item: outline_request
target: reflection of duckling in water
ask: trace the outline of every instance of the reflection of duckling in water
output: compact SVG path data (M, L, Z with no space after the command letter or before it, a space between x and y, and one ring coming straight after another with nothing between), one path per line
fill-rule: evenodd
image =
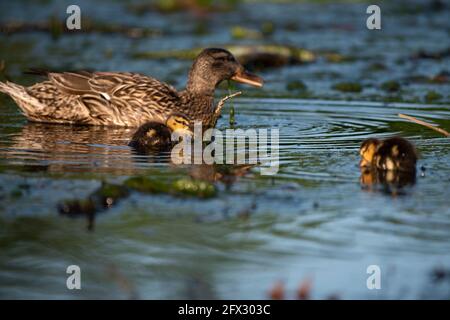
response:
M148 122L140 126L133 136L128 145L134 148L141 153L145 153L155 151L166 151L171 149L175 143L171 138L172 132L179 130L181 134L192 134L189 121L184 116L177 114L172 114L167 120L165 125L157 122Z
M373 138L368 139L363 142L360 148L361 161L360 162L360 168L368 167L380 170L411 172L416 172L417 153L414 146L410 142L403 138L399 137L393 137L383 140L383 141Z
M361 182L365 187L381 184L385 186L385 191L390 194L395 195L398 191L397 189L415 183L416 173L417 152L412 144L405 139L398 137L393 137L382 141L377 139L371 138L364 141L361 146L360 151L361 159L360 163L361 173Z
M365 167L361 168L361 172L360 181L362 185L368 187L373 186L379 184L383 185L389 188L385 190L387 191L391 190L392 187L397 188L401 188L408 185L414 185L416 178L415 171L400 171L384 170L380 170L372 168ZM389 192L387 193L393 193Z

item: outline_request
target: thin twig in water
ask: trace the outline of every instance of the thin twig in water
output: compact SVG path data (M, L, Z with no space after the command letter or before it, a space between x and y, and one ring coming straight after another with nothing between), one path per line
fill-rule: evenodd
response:
M219 116L224 105L227 100L234 97L239 95L243 93L240 91L239 91L232 94L226 96L220 100L215 111L215 115L218 116Z
M398 114L399 117L409 120L413 122L424 126L428 128L436 131L442 134L447 137L449 137L450 135L450 133L443 129L438 127L437 126L418 119L414 117L403 114Z

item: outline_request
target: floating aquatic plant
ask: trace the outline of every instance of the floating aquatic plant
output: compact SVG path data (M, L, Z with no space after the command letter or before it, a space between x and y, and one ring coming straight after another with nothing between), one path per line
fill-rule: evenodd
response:
M362 90L362 85L358 83L354 82L340 82L342 83L338 83L332 86L333 89L336 90L343 92L361 92Z

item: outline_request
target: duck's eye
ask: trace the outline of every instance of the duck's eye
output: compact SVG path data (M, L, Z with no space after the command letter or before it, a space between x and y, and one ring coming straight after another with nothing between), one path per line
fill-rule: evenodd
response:
M224 59L224 61L229 62L235 62L235 58L232 56L225 56Z
M225 59L228 55L227 56L224 52L220 52L222 53L219 53L213 56L215 58L213 59L221 60Z
M215 59L216 61L225 62L231 62L235 61L234 57L229 55L222 55L220 56L216 56Z
M219 61L215 61L212 65L213 68L222 68L223 66L224 61L218 60Z

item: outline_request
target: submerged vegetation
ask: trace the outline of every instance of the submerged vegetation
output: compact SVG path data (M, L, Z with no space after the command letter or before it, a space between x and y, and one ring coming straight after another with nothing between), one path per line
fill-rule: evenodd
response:
M216 194L216 187L210 182L185 178L181 178L174 181L170 182L162 178L155 178L144 176L135 176L125 180L123 184L114 184L103 182L101 186L85 198L81 199L70 199L61 201L57 206L59 213L71 217L85 216L88 220L88 229L93 231L94 225L94 219L96 214L104 211L112 207L122 200L128 197L132 191L151 194L167 194L175 196L187 196L201 198L213 198Z
M254 65L262 67L277 67L285 66L289 64L293 64L313 62L316 58L316 54L311 51L306 49L283 45L229 45L225 44L220 46L230 51L243 65ZM191 60L197 56L203 48L196 48L183 50L151 51L139 52L132 54L132 57L136 59L166 59L171 58Z
M61 36L66 35L85 33L113 34L117 34L132 38L139 38L152 37L161 35L161 30L153 28L146 28L138 26L129 26L116 23L100 22L94 19L88 18L83 18L81 24L83 27L82 31L80 30L68 30L64 19L61 19L53 15L50 15L47 20L37 22L21 21L16 21L0 24L0 32L9 35L20 33L35 32L42 32L49 33L53 39L58 40Z
M354 82L341 82L341 83L334 84L332 88L339 91L344 92L353 92L357 93L362 91L362 87L361 84Z
M443 96L435 91L431 90L427 92L425 96L425 102L430 103L434 102L443 98Z
M395 92L399 91L401 87L399 82L394 80L390 80L385 82L384 81L381 85L381 88L384 90L388 92Z
M216 187L211 183L204 181L185 178L178 179L174 181L170 181L142 176L128 178L123 184L131 189L146 193L165 193L177 196L192 196L202 198L208 198L216 196Z

